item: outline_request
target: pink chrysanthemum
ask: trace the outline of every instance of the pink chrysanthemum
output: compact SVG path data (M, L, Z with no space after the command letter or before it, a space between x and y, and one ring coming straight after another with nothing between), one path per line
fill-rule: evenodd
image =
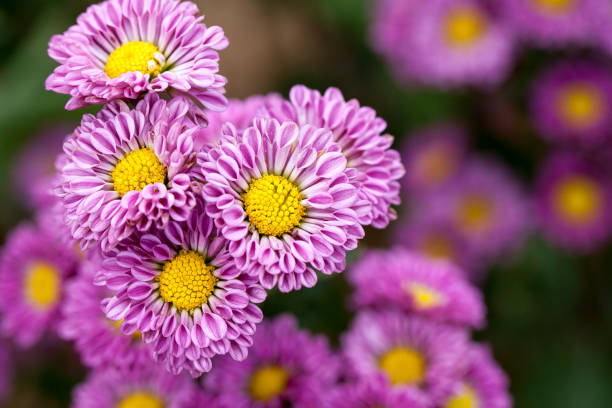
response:
M298 408L320 407L336 379L338 366L336 358L332 355L325 337L321 336L314 337L307 332L299 329L294 318L287 314L272 321L264 321L258 328L253 345L246 360L240 363L225 357L215 361L215 369L205 377L205 388L217 393L234 408L279 408L287 406Z
M62 317L58 329L60 335L63 339L74 341L76 349L79 353L84 364L90 367L129 367L150 359L150 351L141 340L141 334L136 332L130 336L121 333L119 323L108 319L104 313L102 301L110 295L108 290L102 287L94 285L95 275L101 267L101 260L99 255L92 251L88 258L80 262L78 274L66 284L65 297L62 307Z
M306 124L332 131L334 142L338 144L347 161L347 175L351 183L359 187L359 197L371 206L369 212L364 211L359 220L364 225L371 225L377 228L384 228L397 217L395 210L390 206L400 204L399 191L400 187L399 180L404 174L404 169L398 152L390 148L393 142L393 136L383 133L386 128L386 121L376 116L376 112L370 107L360 105L356 99L345 101L341 91L335 88L328 88L323 95L318 91L309 89L301 84L292 88L289 95L289 100L282 103L267 103L267 110L269 115L281 121L288 120L294 121L301 126Z
M445 325L420 317L407 315L398 311L385 311L381 312L361 312L355 319L350 330L342 338L343 352L349 369L356 378L366 378L381 374L386 375L386 386L398 392L409 392L424 400L429 405L438 401L447 394L456 381L462 377L469 362L464 358L468 348L468 338L467 331L457 327Z
M136 99L146 93L168 92L172 95L186 95L203 107L213 110L223 110L227 104L224 95L225 78L219 75L219 56L217 51L227 47L228 41L221 28L216 26L208 27L202 23L203 17L198 17L198 7L190 1L166 0L108 0L98 4L90 6L64 34L52 36L49 45L49 56L60 64L49 77L46 82L47 89L72 96L65 108L71 110L94 104L100 104L119 99Z
M26 224L18 226L8 237L0 260L0 291L4 294L0 298L0 311L2 315L2 331L23 347L29 347L39 340L47 330L55 330L59 317L59 309L64 297L64 282L75 270L75 254L72 248L63 245L38 227Z
M430 319L479 328L483 327L485 318L485 307L480 292L465 280L463 272L447 262L432 260L400 248L387 251L370 250L351 268L348 278L356 290L351 300L357 307L372 307L378 309L393 307L424 316Z
M338 386L330 392L329 400L325 407L328 408L370 408L374 407L395 408L425 408L429 406L420 394L411 390L404 390L400 391L391 389L387 386L387 381L384 375L378 375Z
M332 141L332 133L325 129L318 129L308 125L301 126L289 121L281 124L274 119L260 118L242 133L228 135L206 154L199 156L206 185L202 189L207 211L229 244L230 252L247 272L258 276L263 286L269 289L277 285L284 292L312 286L317 282L316 269L326 274L344 271L346 250L354 249L365 233L358 221L359 213L364 207L358 196L358 189L352 184L346 158L338 145Z
M595 163L569 152L561 152L553 155L542 166L536 179L536 204L537 214L540 226L548 238L567 248L587 252L600 245L612 236L612 185L609 174Z
M475 407L498 408L508 408L512 407L512 399L509 394L508 389L508 380L505 374L499 367L494 360L488 347L481 345L472 345L468 355L470 360L468 370L464 377L458 382L451 393L445 400L443 407Z
M200 129L189 118L189 104L182 98L175 98L168 103L153 94L147 96L132 110L123 102L115 102L105 106L96 117L89 115L84 116L81 125L64 144L66 163L60 170L61 181L56 193L63 199L66 222L74 238L80 241L82 249L100 243L105 251L136 231L145 231L154 226L162 228L170 221L184 221L196 203L190 173L195 161L194 140Z
M138 365L131 368L121 370L113 368L98 368L91 373L85 382L77 386L73 392L72 408L183 408L190 407L196 395L195 385L187 375L173 375L162 370L152 363Z
M263 301L266 296L265 290L257 283L257 279L241 273L234 261L226 240L216 229L212 221L203 211L204 204L200 203L186 222L170 221L164 230L133 237L104 256L101 273L97 276L97 283L103 283L116 294L105 303L105 313L113 322L122 320L121 331L129 336L139 330L145 342L149 344L157 361L165 364L169 371L177 373L184 369L196 376L211 369L211 358L216 355L229 353L236 360L244 359L251 344L256 324L262 320L263 314L255 304Z

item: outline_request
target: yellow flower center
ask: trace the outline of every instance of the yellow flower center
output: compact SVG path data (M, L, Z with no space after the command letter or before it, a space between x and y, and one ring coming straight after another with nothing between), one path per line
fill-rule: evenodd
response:
M151 393L147 392L135 392L128 395L119 401L115 408L164 408L165 404L161 401L159 397Z
M131 191L140 191L147 185L157 183L162 183L165 181L167 170L161 163L151 148L141 148L131 152L118 162L111 174L114 189L122 196Z
M154 76L161 72L162 66L155 56L159 51L155 45L146 42L138 41L133 41L124 44L117 48L109 56L104 69L109 78L115 78L125 73L139 71L144 74L150 74Z
M480 406L479 400L477 395L473 388L467 384L463 384L461 390L456 394L449 398L443 408L479 408Z
M59 299L61 287L61 281L59 273L56 267L49 263L45 262L35 262L27 270L25 282L25 296L30 305L38 309L45 310L54 306Z
M591 222L597 218L601 211L603 198L602 193L598 185L592 180L586 177L578 176L572 176L560 182L553 194L553 204L558 214L564 219L571 223L581 224Z
M487 197L479 195L466 196L460 203L457 212L457 219L460 226L467 231L480 231L488 227L492 220L494 213L494 208L492 202Z
M422 253L432 258L439 259L445 259L450 260L454 259L455 255L455 251L452 244L449 239L441 235L437 234L433 234L429 236L424 238L421 243L420 250Z
M380 367L388 376L393 385L412 384L417 384L422 382L426 368L426 364L424 359L418 351L408 347L398 347L392 349L382 356L379 362Z
M486 16L476 7L459 7L451 11L446 18L445 27L445 34L448 43L453 46L460 47L472 45L483 36L486 30L487 26Z
M532 0L533 3L542 11L554 14L563 14L570 11L575 6L576 0Z
M171 303L180 310L185 310L190 311L201 306L206 303L208 298L214 291L218 278L213 275L214 267L207 265L203 256L199 252L185 250L181 250L175 258L165 263L161 274L155 279L159 284L159 288L161 296L166 302Z
M263 235L279 236L291 231L300 224L305 213L305 208L301 203L303 197L296 185L284 177L266 174L262 177L251 181L248 189L242 196L244 207L250 223Z
M251 396L256 400L261 401L267 401L281 394L286 388L289 378L289 374L287 370L275 365L271 365L260 368L256 371L251 378L249 388Z
M441 148L431 148L429 151L425 152L416 159L415 168L418 178L431 185L437 185L447 179L454 169L454 162L448 152Z
M404 289L412 298L416 307L419 309L427 309L435 307L445 302L445 297L440 293L427 285L415 282L406 282L404 285Z
M580 128L588 127L594 124L602 117L604 104L602 96L599 90L590 84L574 84L567 87L560 92L558 103L558 110L561 117L567 124L573 127Z

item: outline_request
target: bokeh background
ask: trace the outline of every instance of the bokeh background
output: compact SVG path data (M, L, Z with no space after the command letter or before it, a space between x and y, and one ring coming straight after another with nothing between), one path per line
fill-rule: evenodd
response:
M536 133L528 115L528 90L535 77L546 67L563 58L596 59L606 66L611 62L594 48L582 47L554 51L524 47L518 56L508 79L498 86L485 90L467 87L450 90L398 84L383 60L372 51L367 40L371 6L367 0L202 0L197 2L208 23L222 26L230 40L230 47L221 53L221 73L228 77L228 96L242 98L254 94L276 92L286 95L292 84L300 83L322 90L332 85L341 88L346 98L358 98L362 105L370 105L386 120L399 148L413 130L442 121L456 120L469 130L471 148L502 160L528 188L533 183L535 168L552 149ZM488 327L474 336L492 344L496 358L509 375L516 407L612 407L612 252L609 245L587 255L575 255L551 245L537 233L531 233L520 252L489 267L481 284L488 308ZM0 233L3 237L19 220L30 216L28 208L23 205L13 176L20 152L40 134L52 128L73 128L82 114L96 109L68 112L62 109L68 97L45 91L44 80L56 65L45 53L50 35L63 32L89 3L81 0L23 0L2 2L0 12L0 174L4 175L0 196ZM64 407L69 405L71 387L82 380L85 372L66 343L50 341L44 347L25 353L14 350L17 363L13 394L6 407ZM273 293L262 307L267 317L287 310L295 314L303 327L329 335L334 345L352 317L345 301L350 290L342 276L322 277L317 287L285 295ZM364 247L388 247L396 244L390 228L384 231L369 230L358 252L350 254L352 261ZM400 218L409 210L400 207Z

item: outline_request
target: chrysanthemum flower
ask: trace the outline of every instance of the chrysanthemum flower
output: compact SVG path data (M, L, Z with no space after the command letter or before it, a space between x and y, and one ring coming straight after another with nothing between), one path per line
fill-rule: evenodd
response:
M265 290L257 283L257 279L241 273L234 261L226 239L215 229L213 221L204 213L201 202L186 222L170 221L164 230L133 237L105 255L101 271L97 278L97 283L103 283L116 294L105 305L105 314L113 321L122 321L121 329L124 334L142 333L143 340L151 346L156 361L164 363L170 372L177 373L184 369L196 376L211 369L211 358L215 355L229 353L233 359L244 360L256 326L264 316L255 304L263 301L266 295Z
M313 286L317 280L315 269L327 274L344 271L346 250L354 249L365 233L358 221L361 202L358 197L358 189L351 182L351 169L347 169L347 158L342 153L339 145L333 142L331 132L308 125L300 126L288 120L281 124L274 119L260 118L242 133L228 135L206 154L198 156L206 183L202 189L208 214L214 219L224 238L230 241L230 252L247 272L258 276L263 286L268 289L277 285L282 292Z
M602 243L612 235L612 193L609 175L593 163L571 153L564 153L553 154L542 166L536 180L536 200L539 223L544 232L551 240L571 249L588 251Z
M0 290L3 295L0 298L0 311L2 315L2 331L23 347L32 346L46 331L55 329L59 318L59 308L63 298L65 281L75 270L75 254L73 250L54 239L43 230L32 225L22 224L9 234L0 259Z
M123 335L120 330L120 323L108 319L104 313L102 301L110 295L109 291L103 287L94 285L95 274L101 269L101 258L93 251L89 258L80 262L78 274L66 284L65 297L62 307L62 317L58 329L60 335L63 339L74 341L76 349L79 353L84 364L90 367L128 367L151 359L151 353L142 340L140 332L136 331L131 335Z
M159 369L154 363L150 362L122 370L114 368L99 368L91 372L85 382L77 386L73 392L72 408L181 408L190 407L196 395L195 385L188 376L171 374Z
M424 316L436 320L479 328L484 325L485 309L482 297L479 291L465 280L463 272L448 262L432 260L413 252L397 247L388 251L369 250L351 269L348 278L356 290L351 300L357 307L370 307L381 309L392 307Z
M460 126L453 124L437 124L417 131L409 140L402 153L402 157L406 168L406 174L402 180L403 185L408 192L414 194L421 194L432 191L443 186L452 180L461 167L466 151L466 141L467 137L464 130Z
M287 406L298 408L320 407L335 381L338 367L337 361L330 350L326 338L322 336L312 336L307 332L299 329L294 318L287 314L272 321L264 321L258 328L254 338L254 342L247 358L242 362L237 362L225 357L215 360L215 369L205 377L205 388L220 394L220 398L231 402L233 408L279 408Z
M224 93L225 78L219 75L219 56L217 51L227 47L228 41L221 28L216 26L208 27L202 23L203 17L198 17L198 8L193 2L174 0L109 0L90 6L64 34L53 36L49 44L49 56L60 64L46 82L47 89L72 96L65 108L71 110L94 104L99 104L118 99L136 99L146 93L166 92L173 95L184 94L206 108L213 110L222 110L226 104Z
M359 197L370 205L369 212L365 207L359 221L364 225L371 225L377 228L385 228L389 222L397 217L395 210L390 206L400 204L399 189L399 180L404 174L404 169L398 152L389 148L393 142L393 136L383 133L386 128L386 122L377 116L372 108L360 105L356 98L346 102L340 90L329 87L324 94L301 85L297 85L292 88L289 94L289 100L282 103L268 103L268 114L280 121L291 120L302 126L307 124L332 131L334 141L339 145L341 152L347 159L347 175L351 183L359 187Z
M445 398L445 402L440 406L444 408L456 408L460 407L473 408L479 407L494 408L510 408L512 405L512 400L508 392L508 381L506 376L496 363L492 356L488 347L481 345L472 345L468 355L470 361L468 370L465 376L458 382L449 396Z
M422 202L415 211L414 216L438 220L447 219L460 234L469 247L469 251L480 259L489 260L513 249L522 242L529 222L526 199L523 189L508 170L498 163L488 159L475 159L465 165L453 183Z
M420 317L407 315L398 311L386 311L382 312L361 312L356 318L349 332L345 334L342 340L343 352L350 371L358 378L366 378L381 374L385 375L388 386L400 392L405 391L416 394L429 404L434 403L447 393L457 380L462 377L469 362L466 358L468 347L467 331L454 326L449 326Z
M588 146L601 141L611 134L612 120L612 73L598 65L586 62L566 62L545 72L535 84L531 104L533 120L542 136L551 141L577 142Z
M132 110L121 100L107 105L96 116L84 115L81 125L64 144L66 163L60 170L61 181L56 193L62 198L65 209L65 220L74 238L80 241L82 249L100 242L103 249L107 250L137 230L146 232L152 225L162 229L170 220L183 221L188 217L195 201L190 173L195 162L194 139L199 129L189 118L189 104L182 98L175 98L167 102L152 94L147 96Z
M374 407L397 408L424 408L428 406L425 400L418 393L411 390L395 390L388 388L384 374L371 377L341 385L332 390L326 408L370 408Z

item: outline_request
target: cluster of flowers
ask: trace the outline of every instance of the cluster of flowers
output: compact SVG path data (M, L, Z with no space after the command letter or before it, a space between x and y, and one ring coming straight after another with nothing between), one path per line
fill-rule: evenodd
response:
M501 0L492 2L484 0L432 0L425 3L417 0L375 0L371 29L371 42L375 50L388 61L397 77L403 81L414 81L445 86L462 84L479 85L490 85L498 83L507 77L521 44L556 47L571 45L586 45L600 47L608 52L612 52L612 36L608 27L612 21L612 5L606 0Z

